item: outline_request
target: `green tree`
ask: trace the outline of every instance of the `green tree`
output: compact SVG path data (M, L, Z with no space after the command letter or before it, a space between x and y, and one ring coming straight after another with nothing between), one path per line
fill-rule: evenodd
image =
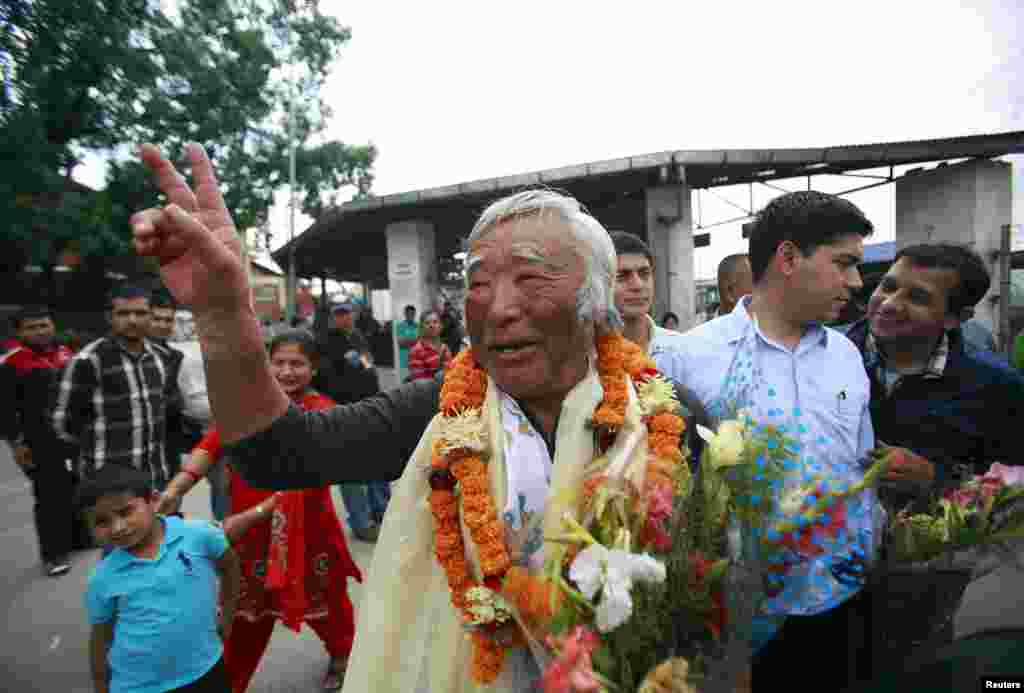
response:
M0 230L0 250L19 248L39 264L51 263L59 249L72 242L84 255L109 256L127 253L130 234L127 217L133 212L158 202L158 192L131 154L135 144L146 140L160 146L174 158L189 140L205 144L223 182L226 201L241 229L264 221L276 191L288 183L289 107L295 97L293 129L296 141L301 143L296 159L304 212L315 217L324 211L324 195L351 185L360 196L369 192L376 149L372 146L319 141L331 113L319 94L332 64L351 35L350 30L322 13L317 0L178 0L175 13L165 13L157 0L4 0L0 5L0 50L13 65L9 99L0 101L0 204L7 222ZM106 188L96 194L69 195L72 172L86 151L107 153L110 163Z

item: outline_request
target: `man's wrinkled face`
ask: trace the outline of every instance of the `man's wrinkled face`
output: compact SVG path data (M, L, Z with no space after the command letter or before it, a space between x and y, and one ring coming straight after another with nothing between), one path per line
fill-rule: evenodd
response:
M841 237L832 243L817 247L811 255L806 257L793 245L792 249L795 256L792 273L789 277L786 301L790 310L805 322L824 322L836 320L843 308L857 290L863 286L858 266L863 260L863 239L858 233Z
M48 317L30 318L21 321L16 330L16 336L19 341L27 346L35 348L46 348L53 344L56 333L55 326L52 319Z
M151 311L148 298L143 297L129 299L121 298L114 298L111 313L111 322L113 334L130 342L140 341L148 336L151 324Z
M156 339L165 340L169 339L174 330L175 312L173 308L153 308L151 314L149 337Z
M949 296L958 286L959 274L953 269L917 267L905 256L892 265L870 298L867 311L870 328L875 337L882 340L897 339L936 339L946 330L956 327L959 323L958 317L948 313Z
M588 356L592 348L592 328L579 320L577 313L577 292L584 283L584 264L576 241L567 223L554 213L542 213L506 221L493 228L470 248L468 260L468 287L465 309L466 321L475 356L501 388L515 398L528 402L562 396L586 375Z
M653 300L654 290L654 280L653 269L649 260L644 254L625 253L618 256L618 260L615 291L615 300L616 306L625 321L639 318L648 314Z

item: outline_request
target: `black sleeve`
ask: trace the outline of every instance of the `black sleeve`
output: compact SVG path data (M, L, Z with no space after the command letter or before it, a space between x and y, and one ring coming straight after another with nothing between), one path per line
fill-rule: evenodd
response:
M0 410L0 437L12 441L18 439L23 432L22 421L22 412L24 400L24 394L14 368L7 363L0 363L0 389L4 402Z
M682 414L686 422L686 431L684 437L684 441L689 448L691 454L690 463L692 468L696 468L699 463L704 443L697 432L696 425L700 424L711 429L711 422L702 403L688 388L675 381L671 381L675 390L676 397L682 406Z
M233 466L249 484L262 489L312 488L342 482L369 482L392 481L400 477L408 460L437 411L441 385L433 380L414 382L354 403L317 411L303 411L293 405L266 430L225 447L224 453L231 455Z

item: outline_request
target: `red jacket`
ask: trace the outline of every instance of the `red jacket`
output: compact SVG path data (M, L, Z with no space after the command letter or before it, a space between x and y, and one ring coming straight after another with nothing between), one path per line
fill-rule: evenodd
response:
M0 357L0 371L2 375L2 389L11 404L0 425L0 435L12 441L24 435L29 445L36 446L56 441L56 435L51 426L50 410L61 371L74 355L64 346L57 345L41 351L19 344Z

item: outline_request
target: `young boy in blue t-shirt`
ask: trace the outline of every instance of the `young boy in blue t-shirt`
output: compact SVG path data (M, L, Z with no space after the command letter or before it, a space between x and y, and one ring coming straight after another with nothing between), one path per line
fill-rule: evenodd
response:
M85 604L91 626L90 659L96 693L229 693L231 686L224 667L222 638L227 639L240 592L240 562L221 529L207 522L156 514L158 496L153 492L148 475L127 467L107 464L79 487L76 499L98 543L114 547L96 566L89 578ZM218 624L218 574L220 578L221 616Z

